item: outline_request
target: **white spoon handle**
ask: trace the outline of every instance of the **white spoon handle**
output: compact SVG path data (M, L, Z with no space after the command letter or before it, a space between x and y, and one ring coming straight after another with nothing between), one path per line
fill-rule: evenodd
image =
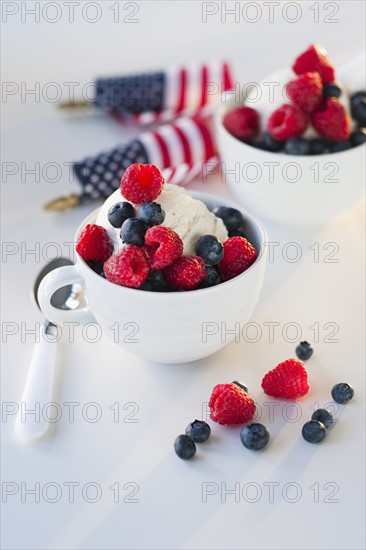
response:
M18 434L27 439L36 439L42 437L47 431L49 427L49 422L47 412L44 406L52 401L54 380L57 343L53 339L52 335L47 333L49 324L47 323L41 327L40 334L40 341L35 345L31 362L29 368L15 424L15 429Z

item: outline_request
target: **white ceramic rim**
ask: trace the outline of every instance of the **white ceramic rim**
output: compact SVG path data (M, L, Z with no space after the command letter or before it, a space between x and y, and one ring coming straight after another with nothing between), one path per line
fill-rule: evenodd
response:
M245 219L249 219L252 224L258 227L261 237L261 246L255 261L249 268L235 278L229 280L214 286L206 288L183 291L161 292L144 290L142 291L138 288L133 288L115 284L102 277L96 273L89 267L84 259L80 257L76 251L77 259L86 269L90 271L92 275L103 281L103 284L110 284L121 289L121 292L147 293L150 297L156 295L156 299L160 300L163 295L165 300L173 297L172 296L184 297L187 293L196 292L205 293L216 292L223 287L228 289L228 285L235 285L239 279L245 277L248 272L254 269L259 261L263 261L265 252L263 246L268 240L268 236L265 227L258 219L231 200L213 194L197 191L188 191L189 195L193 198L208 202L212 201L217 202L221 200L224 206L230 206L239 210L243 215ZM80 233L88 223L95 223L96 218L101 206L88 215L81 223L78 228L75 235L75 243L77 243Z

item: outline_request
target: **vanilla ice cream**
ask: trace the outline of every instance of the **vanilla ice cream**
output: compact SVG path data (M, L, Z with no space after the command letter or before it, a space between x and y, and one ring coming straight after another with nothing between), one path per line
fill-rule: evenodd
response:
M179 235L184 244L183 255L195 255L195 244L202 235L213 235L223 242L229 237L225 226L222 220L209 211L205 204L201 201L194 199L181 187L170 184L165 184L162 192L155 201L160 204L166 215L163 225L171 228ZM120 235L120 229L112 227L108 220L108 212L115 203L125 200L118 189L105 201L98 214L96 224L104 227L107 231L114 245L115 252L117 252L123 244Z
M267 127L267 123L270 116L273 112L284 104L290 104L291 102L288 98L286 92L286 84L294 80L299 77L290 69L286 68L275 72L269 75L262 80L257 85L250 88L245 99L245 105L253 108L259 112L262 131ZM339 100L350 116L350 107L348 93L344 86L337 80L337 85L341 88L342 92ZM309 124L303 136L306 138L314 138L319 136L315 129Z

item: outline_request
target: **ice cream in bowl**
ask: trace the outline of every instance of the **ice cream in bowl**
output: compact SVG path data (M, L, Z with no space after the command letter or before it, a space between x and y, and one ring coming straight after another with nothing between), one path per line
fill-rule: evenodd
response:
M364 56L360 57L337 71L324 50L318 46L312 45L292 61L292 66L273 72L258 83L234 92L226 92L216 114L215 124L224 177L241 204L256 215L280 223L296 225L318 225L323 224L347 209L363 194L365 175L366 107L366 93L364 89Z
M115 334L120 334L117 343L131 353L150 361L164 363L181 363L193 361L212 354L234 339L249 319L259 296L264 276L266 257L266 233L261 223L234 203L220 197L200 192L188 192L182 188L165 182L159 169L151 165L134 164L130 166L123 175L120 188L107 199L100 209L96 210L83 221L75 235L77 264L52 271L42 282L39 291L39 299L42 311L48 320L59 324L74 322L82 324L97 322L103 331L116 341ZM70 284L81 285L88 303L84 307L71 311L55 309L51 302L52 295L60 288Z

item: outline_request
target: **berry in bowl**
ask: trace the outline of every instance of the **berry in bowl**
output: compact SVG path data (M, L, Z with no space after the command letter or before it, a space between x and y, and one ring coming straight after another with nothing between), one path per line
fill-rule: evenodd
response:
M165 363L181 363L196 360L214 353L235 338L235 334L248 320L256 304L261 288L265 271L266 233L261 223L231 202L209 194L194 192L188 193L180 187L165 183L160 170L152 165L133 164L127 169L122 178L120 188L108 198L100 209L92 213L81 225L76 235L77 262L75 266L55 270L43 280L38 293L42 311L48 319L57 323L76 321L82 324L96 320L104 331L112 336L111 326L118 322L122 328L129 324L135 326L136 334L132 342L122 338L118 343L128 351L150 361ZM84 290L88 302L87 307L72 311L56 310L51 303L52 294L59 288L68 284L79 284Z
M352 88L355 80L347 71L343 71L343 82L336 81L335 70L324 51L320 47L312 45L296 59L291 69L284 69L270 75L246 94L244 103L239 93L227 92L223 95L223 103L216 113L215 121L218 145L222 160L225 177L239 201L256 214L281 223L301 225L318 225L326 222L348 208L361 196L364 189L364 177L366 128L366 93Z

